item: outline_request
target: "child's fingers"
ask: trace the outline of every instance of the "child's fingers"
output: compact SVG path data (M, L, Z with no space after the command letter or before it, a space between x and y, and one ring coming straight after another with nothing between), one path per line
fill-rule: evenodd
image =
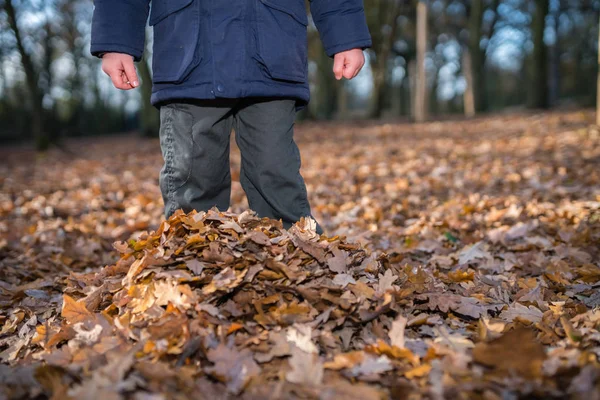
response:
M118 68L114 63L109 63L103 62L102 66L102 70L105 74L109 76L114 86L119 89L126 89L122 81L122 70Z
M352 65L347 66L350 72L349 73L350 76L346 78L348 79L352 79L356 77L360 72L364 66L365 62L364 58L359 58L352 61Z
M341 54L337 54L334 58L334 62L333 71L336 79L338 80L342 79L344 72L345 57Z
M356 70L352 78L356 77L360 72L364 66L365 62L363 60Z
M105 71L106 73L111 79L115 87L122 90L127 90L131 88L130 86L123 81L123 75L121 70L116 69L114 70L109 70Z
M355 68L349 65L347 65L344 70L343 76L347 79L351 79L353 77L355 70Z
M130 86L134 88L139 86L139 82L137 74L133 60L129 61L127 61L123 63L124 72L125 72L126 81Z
M355 60L349 60L345 67L343 75L346 79L351 79L355 77L358 72L360 66L360 62L358 60L354 59Z

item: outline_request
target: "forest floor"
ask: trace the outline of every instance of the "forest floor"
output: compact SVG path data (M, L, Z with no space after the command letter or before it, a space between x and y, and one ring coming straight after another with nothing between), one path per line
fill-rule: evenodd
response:
M346 123L298 124L296 133L313 214L326 230L320 238L308 218L285 231L278 221L259 218L249 210L239 182L239 152L232 146L233 205L229 211L178 213L165 222L157 177L162 164L158 141L126 136L70 140L65 144L71 153L56 150L40 155L25 148L2 148L0 156L0 398L268 399L309 398L325 399L446 398L600 398L600 132L590 111L492 116L471 120L420 124Z

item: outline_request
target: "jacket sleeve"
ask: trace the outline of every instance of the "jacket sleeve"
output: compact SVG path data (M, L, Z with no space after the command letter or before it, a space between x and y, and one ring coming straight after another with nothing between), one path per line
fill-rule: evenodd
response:
M310 6L313 19L318 30L327 55L331 57L340 52L356 48L367 48L372 46L371 37L367 25L363 4L363 0L311 0Z
M111 52L117 52L132 55L135 61L140 61L144 51L146 22L148 17L150 0L95 0L92 22L90 51L92 55L99 57L104 53Z

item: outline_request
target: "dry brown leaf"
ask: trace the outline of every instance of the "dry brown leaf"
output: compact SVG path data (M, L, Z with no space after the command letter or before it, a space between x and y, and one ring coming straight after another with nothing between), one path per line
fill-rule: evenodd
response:
M80 301L76 301L70 296L65 294L63 297L63 303L61 312L61 316L67 321L72 324L84 321L93 314L89 311L86 307L84 303Z
M536 339L535 332L529 329L523 328L517 328L506 333L499 338L486 343L487 342L478 343L473 350L473 355L474 361L492 368L499 373L510 374L511 372L527 378L537 378L541 376L542 372L542 365L546 357L543 346Z
M286 375L286 379L290 382L299 384L303 384L313 386L322 384L323 380L324 370L323 364L319 359L318 354L308 353L297 347L293 346L289 360L289 364L291 369Z
M239 352L230 348L223 344L219 344L219 346L207 352L207 357L215 366L205 368L205 371L217 379L226 383L227 388L230 393L237 394L241 392L251 379L257 376L262 371L252 358L252 354L249 350L245 349Z

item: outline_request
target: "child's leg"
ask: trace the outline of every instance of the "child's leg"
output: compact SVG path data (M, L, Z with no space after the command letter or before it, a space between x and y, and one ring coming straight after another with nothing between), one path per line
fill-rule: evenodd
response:
M167 218L176 210L181 208L187 213L193 209L200 211L216 206L221 210L226 210L230 204L231 182L229 158L230 146L230 137L233 121L231 110L235 102L219 102L195 101L172 103L162 106L160 110L161 125L160 130L160 144L165 163L160 173L159 182L165 206L165 214Z
M257 212L259 216L281 219L286 229L303 216L312 216L304 180L300 173L301 162L300 153L293 137L293 129L296 112L294 100L281 99L262 100L254 99L244 101L234 115L234 125L236 141L240 149L242 158L240 176L240 181L248 199L250 208ZM323 233L322 227L317 223L317 233Z

